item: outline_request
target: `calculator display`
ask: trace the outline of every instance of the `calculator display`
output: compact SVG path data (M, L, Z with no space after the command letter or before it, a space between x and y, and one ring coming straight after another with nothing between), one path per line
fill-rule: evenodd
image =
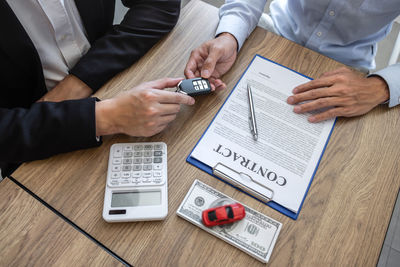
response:
M112 194L111 207L126 207L145 206L160 205L161 203L161 191L148 191L144 192L134 192L114 193Z

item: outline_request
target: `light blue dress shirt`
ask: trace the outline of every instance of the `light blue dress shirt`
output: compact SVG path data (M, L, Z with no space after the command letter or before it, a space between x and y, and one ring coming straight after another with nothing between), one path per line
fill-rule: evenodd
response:
M272 19L279 34L286 38L352 67L371 70L375 68L375 57L377 50L377 43L390 33L393 21L400 13L400 0L274 0L270 7ZM260 18L267 0L226 0L225 4L220 8L220 22L216 34L217 35L223 32L228 32L234 35L238 42L240 49L246 39L254 29ZM389 107L400 104L400 64L395 64L373 74L381 76L388 84L390 92Z

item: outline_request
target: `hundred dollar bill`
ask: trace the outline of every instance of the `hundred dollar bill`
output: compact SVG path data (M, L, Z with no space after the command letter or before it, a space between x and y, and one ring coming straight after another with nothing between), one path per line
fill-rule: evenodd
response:
M202 220L202 211L209 208L233 203L237 202L211 187L197 180L195 180L177 211L177 215L185 219L206 231L212 234L236 247L262 262L267 263L269 259L282 226L281 223L266 216L242 204L244 206L246 214L245 218L232 224L220 226L216 226L209 228L203 225Z

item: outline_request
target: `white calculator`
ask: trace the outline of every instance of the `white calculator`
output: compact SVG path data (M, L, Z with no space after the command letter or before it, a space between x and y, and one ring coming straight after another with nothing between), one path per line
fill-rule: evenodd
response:
M103 213L104 220L108 222L121 222L136 221L161 220L165 218L168 212L167 179L167 147L165 143L161 142L151 142L147 143L119 143L111 145L108 165L107 180L105 190Z

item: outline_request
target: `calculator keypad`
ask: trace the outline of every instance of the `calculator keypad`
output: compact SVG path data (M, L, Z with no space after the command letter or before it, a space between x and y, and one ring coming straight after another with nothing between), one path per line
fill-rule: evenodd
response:
M162 185L165 181L166 173L166 145L163 143L143 143L139 144L114 144L110 153L110 161L109 166L110 170L108 176L108 185L111 187L130 187L156 185Z

